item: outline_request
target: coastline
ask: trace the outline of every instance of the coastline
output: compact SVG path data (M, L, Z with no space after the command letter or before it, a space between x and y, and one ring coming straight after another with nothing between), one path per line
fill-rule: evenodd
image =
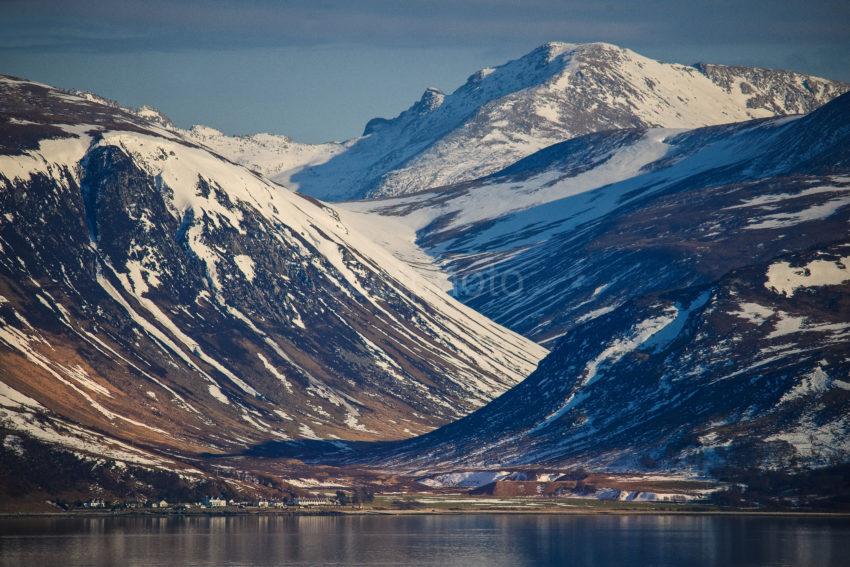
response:
M407 516L430 515L486 515L561 516L596 516L600 515L623 516L633 515L650 516L742 516L765 517L811 517L850 518L850 511L765 510L731 510L607 509L579 508L571 509L554 508L533 510L513 509L482 509L460 510L423 509L413 510L374 509L324 510L283 510L279 511L251 510L216 511L201 510L186 512L121 511L113 512L106 511L8 512L0 512L0 519L51 518L179 518L274 516L284 517L303 516Z

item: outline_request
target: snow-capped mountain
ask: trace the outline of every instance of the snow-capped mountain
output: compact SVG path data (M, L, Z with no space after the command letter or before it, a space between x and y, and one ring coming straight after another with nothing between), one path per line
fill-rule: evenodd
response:
M791 469L849 462L850 456L850 246L850 93L806 115L753 121L681 132L638 129L588 135L548 148L491 177L429 194L383 202L385 213L426 215L445 206L420 236L437 250L454 253L458 269L479 274L483 281L498 281L514 273L521 277L521 292L512 295L479 287L468 303L554 348L530 378L475 413L431 433L366 456L382 466L420 468L505 466L527 463L632 470L687 470L705 473L719 466ZM456 205L465 199L506 200L512 194L516 213L470 221L474 211Z
M361 137L346 143L317 150L321 160L312 155L304 166L293 167L294 160L286 160L283 177L304 193L322 199L339 200L400 195L477 178L501 169L538 150L573 137L604 130L645 127L690 128L779 115L805 113L847 90L847 85L807 75L782 71L715 65L685 65L661 63L626 49L603 43L581 44L549 43L516 60L474 73L466 83L449 95L428 88L419 101L395 118L370 120ZM243 157L246 165L268 161L256 155Z
M651 196L721 184L846 170L848 135L844 108L846 95L809 115L760 120L688 131L665 129L629 129L586 135L551 146L485 178L403 197L341 204L349 222L363 227L401 258L411 257L413 248L424 249L452 278L455 296L490 317L546 345L575 324L624 302L639 289L693 279L697 272L676 270L659 258L641 260L645 267L653 263L657 270L652 278L634 277L639 246L623 249L593 245L594 255L588 253L599 226ZM823 207L810 214L829 215L846 202L827 191L819 191ZM692 262L697 256L682 259Z
M479 407L526 376L546 351L465 307L341 221L336 209L292 192L194 142L151 110L131 112L90 95L74 94L12 77L0 77L0 408L3 425L51 443L133 462L156 463L164 452L184 455L230 451L273 438L398 438L426 431Z
M720 465L790 468L848 461L850 242L850 106L847 85L798 74L750 68L662 64L609 44L548 44L513 62L477 73L451 95L430 88L418 103L394 119L374 119L357 140L313 146L269 134L235 137L201 126L184 132L153 108L128 109L92 94L70 92L0 76L0 433L11 431L80 453L185 472L223 458L244 459L330 443L333 461L409 470L536 463L619 469L709 470ZM312 198L382 198L328 206ZM268 178L291 181L301 195Z

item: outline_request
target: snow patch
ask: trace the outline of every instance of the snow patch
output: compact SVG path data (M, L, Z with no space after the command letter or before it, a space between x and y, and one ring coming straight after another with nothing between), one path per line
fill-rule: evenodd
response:
M246 255L236 255L234 258L234 262L239 269L243 274L248 282L253 282L255 275L255 264L252 258Z
M797 290L801 288L835 285L840 285L850 280L850 255L836 260L814 260L800 267L794 267L789 263L785 261L776 262L767 269L767 279L764 286L770 290L787 297L792 297Z

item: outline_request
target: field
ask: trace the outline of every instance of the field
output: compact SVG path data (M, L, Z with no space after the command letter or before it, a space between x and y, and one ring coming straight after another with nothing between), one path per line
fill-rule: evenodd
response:
M377 494L368 509L376 511L447 512L494 512L570 513L618 511L667 512L690 512L719 510L717 506L706 504L660 502L645 502L601 500L588 498L558 498L514 497L504 498L473 496L462 494L406 493L402 494Z

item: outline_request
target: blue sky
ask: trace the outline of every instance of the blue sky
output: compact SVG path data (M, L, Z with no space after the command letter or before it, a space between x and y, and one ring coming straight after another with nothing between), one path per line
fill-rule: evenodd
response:
M427 86L451 91L476 70L516 58L545 41L609 41L662 60L689 63L700 61L788 68L850 81L850 1L753 0L737 2L725 0L560 1L550 0L348 0L280 0L153 0L132 2L123 0L1 0L0 5L0 73L18 75L63 87L91 90L129 105L152 104L183 126L202 122L230 133L273 132L312 142L346 138L359 134L369 117L394 115L416 101Z

